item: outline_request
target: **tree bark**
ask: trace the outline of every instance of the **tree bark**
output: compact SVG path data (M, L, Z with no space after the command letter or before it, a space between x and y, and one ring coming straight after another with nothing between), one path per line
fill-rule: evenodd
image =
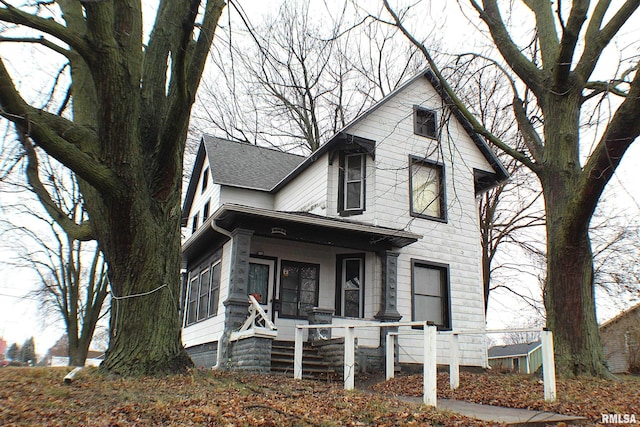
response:
M574 91L558 96L551 94L541 102L545 120L545 150L544 167L538 171L544 194L547 225L547 276L544 299L547 316L547 326L554 334L554 343L557 371L567 376L583 375L604 376L607 372L600 340L595 310L593 259L589 235L589 220L579 220L592 215L582 215L582 211L589 208L575 202L582 174L579 156L579 139L580 93Z

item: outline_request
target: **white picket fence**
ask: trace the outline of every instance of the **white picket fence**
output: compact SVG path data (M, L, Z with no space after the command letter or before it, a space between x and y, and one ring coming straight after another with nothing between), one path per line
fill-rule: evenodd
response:
M301 379L303 371L302 365L303 351L303 330L316 328L331 329L344 328L344 389L349 390L354 389L355 373L355 328L393 328L423 326L423 402L427 405L436 407L437 403L436 339L438 332L436 327L425 322L396 322L382 323L372 322L368 323L360 322L356 324L349 324L335 325L331 324L313 325L296 325L295 336L294 367L294 378ZM450 335L450 389L457 389L459 385L459 335L482 335L511 332L541 332L543 363L544 397L545 401L552 402L556 400L555 365L553 349L553 337L550 331L536 329L459 331L439 333ZM398 335L408 334L417 335L417 330L393 331L386 334L386 344L385 367L387 380L394 377L395 365L394 351Z

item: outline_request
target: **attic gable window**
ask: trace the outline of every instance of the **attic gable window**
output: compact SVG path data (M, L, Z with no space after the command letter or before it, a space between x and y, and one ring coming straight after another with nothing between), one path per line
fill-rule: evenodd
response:
M341 216L360 214L365 211L365 192L366 160L366 154L362 153L348 154L342 153L340 157L339 190L338 210Z
M414 105L414 134L430 138L437 139L437 121L436 112L433 110L420 107Z
M203 172L202 176L201 191L203 194L206 189L208 185L209 172L209 168L206 168Z

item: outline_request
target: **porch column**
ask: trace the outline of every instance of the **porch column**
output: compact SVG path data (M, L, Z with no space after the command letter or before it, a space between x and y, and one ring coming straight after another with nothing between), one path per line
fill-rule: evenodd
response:
M232 233L232 245L230 265L229 286L228 298L224 301L225 311L225 322L223 335L219 344L222 345L221 352L221 357L223 362L229 360L232 354L229 347L229 337L232 331L236 330L242 325L248 314L248 289L249 265L252 230L237 228Z
M400 320L401 316L397 309L397 273L398 253L389 251L384 251L380 256L382 263L382 294L381 309L374 317L387 322L396 322Z
M382 262L382 294L381 309L374 317L383 322L398 322L402 317L397 308L397 273L398 253L389 251L380 253L380 258ZM380 329L380 344L382 348L382 354L384 358L388 353L386 347L388 333L393 332L397 332L398 327L385 327ZM394 362L398 361L398 354L394 354ZM390 342L394 343L398 341L398 336ZM385 362L390 364L390 361ZM398 366L395 362L395 366Z

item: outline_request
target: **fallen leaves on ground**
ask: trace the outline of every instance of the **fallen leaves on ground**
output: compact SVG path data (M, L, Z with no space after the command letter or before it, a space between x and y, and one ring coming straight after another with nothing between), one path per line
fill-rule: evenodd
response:
M0 372L0 425L5 426L179 426L378 426L487 426L495 424L484 423L423 406L406 403L372 393L343 391L342 384L307 380L298 380L278 375L254 375L206 371L194 371L189 374L165 377L115 378L101 375L93 368L84 369L71 384L64 384L62 380L69 368L2 368Z
M476 374L462 372L460 376L460 388L454 391L450 390L448 373L438 373L438 397L506 407L545 411L587 417L594 425L602 420L602 414L634 414L640 423L640 377L624 376L616 380L589 378L557 379L557 401L549 403L544 401L544 386L541 378L536 376L492 373ZM398 395L421 396L423 388L422 375L398 376L386 382L375 384L370 389L389 396Z

